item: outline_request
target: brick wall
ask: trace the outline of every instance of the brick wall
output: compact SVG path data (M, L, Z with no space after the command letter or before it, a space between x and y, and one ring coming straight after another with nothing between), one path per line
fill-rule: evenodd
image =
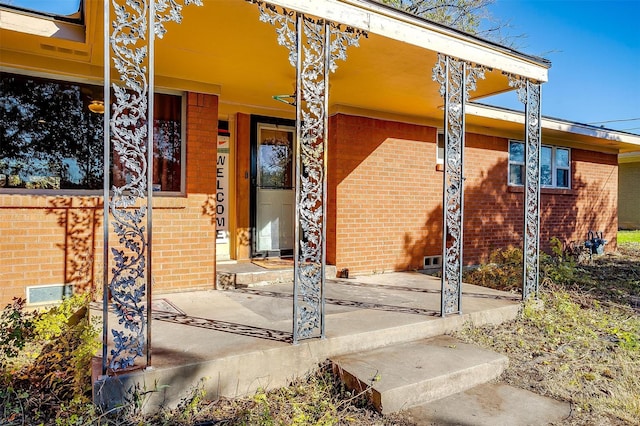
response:
M72 283L80 290L94 290L102 284L103 258L102 196L42 196L11 194L0 194L0 304L4 305L16 296L26 297L26 286ZM153 271L155 292L177 291L183 289L213 288L215 281L215 169L217 126L217 96L189 93L187 99L187 197L155 197L153 215Z
M617 203L618 197L618 176L617 155L577 149L572 149L572 187L571 191L543 190L541 202L542 220L541 243L544 250L548 247L547 242L551 237L556 236L568 241L574 240L584 242L589 230L604 232L604 238L610 242L606 250L615 250L618 225Z
M388 270L404 270L422 266L423 254L438 254L440 250L441 214L429 212L430 208L437 206L441 197L441 173L435 171L436 141L436 129L426 127L339 114L330 118L327 237L327 258L329 263L335 263L338 269L347 268L354 273L370 273Z
M424 256L441 254L442 210L442 172L436 172L436 128L338 114L330 118L327 237L327 260L339 269L349 268L351 272L364 274L389 270L405 270L421 267ZM521 246L523 223L523 190L507 186L508 140L504 138L466 133L465 162L464 263L473 264L486 260L492 250L510 245ZM608 250L614 249L617 226L617 160L615 155L572 148L572 190L543 189L541 201L541 248L548 251L550 237L556 236L565 241L583 241L588 230L602 230L610 243Z

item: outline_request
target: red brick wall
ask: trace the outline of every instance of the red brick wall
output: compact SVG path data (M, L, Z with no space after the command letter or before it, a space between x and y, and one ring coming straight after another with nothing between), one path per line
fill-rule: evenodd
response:
M103 270L102 250L102 196L42 196L11 194L0 194L0 302L3 306L16 296L26 297L26 286L71 283L79 289L91 290L101 286ZM189 93L187 100L187 197L155 197L153 215L153 265L154 291L161 292L214 287L215 277L215 171L217 128L217 96ZM109 238L116 241L113 234Z
M569 241L573 240L584 241L589 230L604 231L604 238L609 241L608 250L615 250L618 225L617 205L618 195L618 176L617 155L577 149L572 149L572 191L543 190L541 207L543 222L541 233L541 242L545 248L547 240L554 236L559 236Z
M478 263L487 259L490 252L498 248L510 245L521 245L523 230L523 215L522 192L510 192L507 184L508 156L508 139L467 133L464 154L465 169L464 242L463 255L466 263Z
M428 216L428 209L438 206L441 195L441 174L435 171L436 129L420 126L338 114L330 118L327 237L327 258L329 263L335 263L338 269L348 268L355 273L371 273L386 270L404 270L422 266L422 255L427 254L438 254L440 250L441 214Z
M442 173L436 171L436 128L338 114L330 118L327 238L327 260L339 269L349 268L352 273L370 273L388 270L404 270L421 267L424 256L441 254L442 210ZM508 139L467 133L465 156L464 263L473 264L486 260L492 250L510 245L521 246L523 223L523 189L507 186ZM541 247L547 251L549 239L554 235L565 241L583 241L588 230L602 230L611 243L607 249L615 249L615 237L617 229L617 159L615 155L572 149L572 190L543 189L541 201Z

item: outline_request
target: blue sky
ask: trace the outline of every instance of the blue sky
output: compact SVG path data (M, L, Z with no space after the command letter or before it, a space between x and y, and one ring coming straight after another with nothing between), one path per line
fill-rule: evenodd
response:
M490 13L496 18L509 22L510 27L507 32L514 35L525 34L526 38L516 39L517 49L525 53L542 56L552 61L548 82L542 86L542 115L596 125L640 134L640 0L586 0L497 0ZM522 106L512 92L498 97L481 100L484 102L521 110ZM635 120L600 123L604 121L636 119Z
M79 6L80 0L0 0L0 3L8 4L54 14L66 15L71 14L77 11Z

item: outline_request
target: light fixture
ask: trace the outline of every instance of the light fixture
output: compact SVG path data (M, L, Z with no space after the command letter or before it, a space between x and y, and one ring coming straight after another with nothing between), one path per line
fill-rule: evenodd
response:
M272 98L277 101L285 103L289 105L295 106L296 104L296 95L295 93L291 95L273 95Z
M104 102L99 100L92 100L88 106L89 110L94 113L99 114L104 114L105 109L104 104Z

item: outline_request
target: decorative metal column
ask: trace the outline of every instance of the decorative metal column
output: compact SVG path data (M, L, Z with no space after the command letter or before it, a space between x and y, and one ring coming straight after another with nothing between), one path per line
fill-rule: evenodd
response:
M352 28L341 29L339 24L313 18L259 1L248 0L259 5L261 21L270 23L276 27L278 43L289 49L289 61L296 69L296 196L293 319L293 343L308 338L325 336L324 308L324 292L326 256L326 226L327 162L329 74L337 69L336 59L346 60L346 48L352 45L357 46L361 35L367 34Z
M432 79L440 84L440 93L444 98L444 123L445 145L443 188L443 265L441 283L441 316L452 313L462 313L461 304L463 253L464 171L463 166L464 162L465 104L468 99L469 91L475 90L477 78L484 78L484 68L438 53L438 61L433 70Z
M518 98L525 106L525 170L524 213L523 284L522 295L524 301L532 295L537 296L539 280L539 240L540 218L540 161L541 139L541 83L508 74L509 85L517 89Z
M154 55L154 34L161 38L166 32L163 23L171 21L180 22L182 6L175 0L104 0L104 97L105 103L104 160L104 258L103 293L103 373L136 366L139 359L146 355L146 360L139 366L149 366L151 361L151 331L149 322L151 307L151 263L153 119ZM109 306L113 309L119 323L109 330ZM110 65L115 67L119 80L111 81ZM201 0L182 0L185 5L192 3L202 5ZM113 339L113 348L108 352L109 331ZM111 231L117 236L117 242L110 242ZM115 19L110 23L112 3Z

